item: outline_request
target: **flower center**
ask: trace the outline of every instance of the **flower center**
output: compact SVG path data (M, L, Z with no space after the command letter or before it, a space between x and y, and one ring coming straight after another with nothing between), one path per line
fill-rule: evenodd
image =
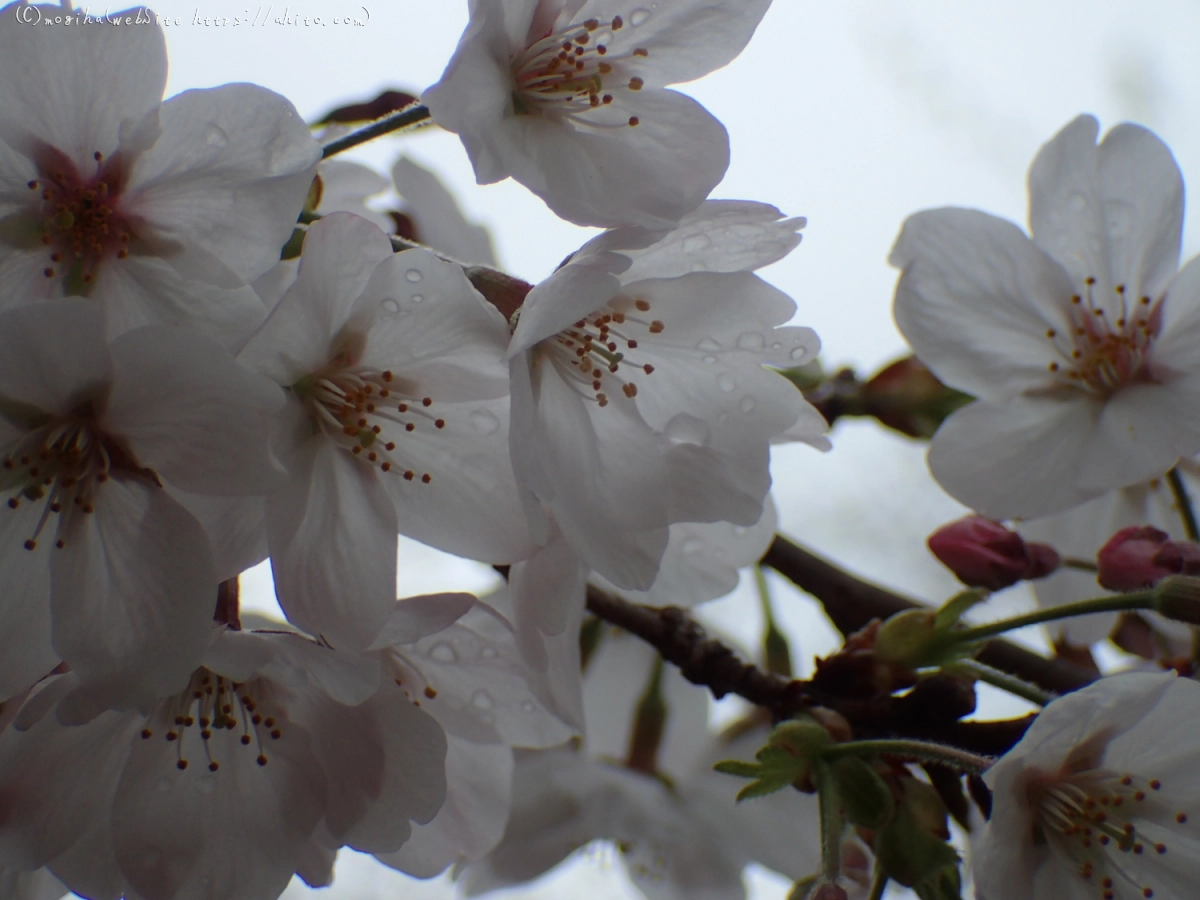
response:
M99 266L110 258L125 259L129 256L128 245L132 237L130 226L121 213L119 201L124 175L123 167L117 155L106 160L98 150L94 155L97 165L96 171L89 179L80 175L71 161L57 150L48 149L40 157L38 178L28 183L29 189L40 193L41 242L49 251L49 265L42 271L46 278L64 277L66 293L85 293L94 281Z
M42 512L32 533L24 543L26 550L36 550L37 541L51 514L60 514L56 546L62 549L71 516L94 513L97 492L115 470L148 477L161 487L155 472L139 465L131 452L110 436L103 433L89 415L53 420L32 430L7 453L0 464L0 492L13 492L7 501L7 508L17 510L25 503L43 503Z
M624 18L617 16L605 24L595 18L567 27L543 37L514 58L512 64L515 85L514 106L519 114L534 113L561 115L579 124L598 128L635 126L639 124L638 116L630 116L623 122L599 122L579 116L589 110L610 105L625 91L640 91L644 85L643 78L628 73L634 59L648 57L646 48L636 47L627 55L609 54L609 46L616 32L625 27Z
M618 295L602 308L539 344L540 354L553 360L580 394L604 408L609 402L609 392L613 386L618 386L624 395L631 399L637 395L638 387L632 377L636 372L650 376L655 370L652 364L636 362L628 353L639 348L638 335L658 335L666 328L661 320L647 318L652 306L648 300Z
M1069 333L1061 334L1054 328L1046 332L1061 360L1050 362L1048 369L1073 385L1103 397L1109 396L1121 387L1132 383L1155 381L1148 367L1150 348L1160 326L1160 306L1152 306L1151 298L1143 296L1130 308L1124 284L1115 287L1116 303L1100 303L1094 295L1095 279L1090 277L1085 280L1085 294L1071 296L1068 314L1070 325Z
M270 761L266 751L269 742L283 738L283 730L273 714L266 685L257 679L247 684L233 682L202 667L194 672L186 690L165 702L141 731L142 740L152 740L158 728L166 741L175 744L178 770L186 770L190 763L189 754L199 749L207 762L208 771L215 772L222 766L217 747L227 752L243 748L254 754L257 765L264 766ZM223 730L229 733L223 741L220 734Z
M1052 848L1073 861L1082 880L1094 885L1101 900L1114 900L1118 897L1154 898L1153 860L1168 853L1171 843L1181 838L1190 844L1192 837L1183 835L1181 827L1188 822L1188 814L1173 807L1164 798L1161 782L1100 770L1092 770L1034 786L1030 791L1036 809L1034 841L1049 843Z
M445 429L446 421L431 411L433 400L429 397L413 398L392 372L354 366L339 368L336 360L324 371L308 376L291 387L305 405L313 424L345 450L388 473L398 474L408 481L432 482L432 474L418 472L409 465L402 448L392 437L398 437L397 432L411 433L420 428Z

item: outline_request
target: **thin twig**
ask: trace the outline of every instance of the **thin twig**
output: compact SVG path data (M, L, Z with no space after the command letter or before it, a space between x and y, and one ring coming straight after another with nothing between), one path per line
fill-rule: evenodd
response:
M1179 470L1176 466L1167 473L1167 479L1177 507L1183 522L1188 539L1192 541L1200 541L1200 531L1190 497Z

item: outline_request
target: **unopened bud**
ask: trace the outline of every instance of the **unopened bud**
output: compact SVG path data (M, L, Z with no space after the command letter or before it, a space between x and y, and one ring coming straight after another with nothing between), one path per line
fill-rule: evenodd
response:
M853 740L853 730L847 719L841 714L834 710L817 706L806 709L806 714L824 727L834 741L839 743Z
M1167 618L1200 626L1200 578L1186 575L1173 575L1162 579L1157 586L1154 609Z
M972 397L944 385L917 357L909 356L887 366L872 377L860 390L865 413L875 417L884 425L912 437L923 439L930 439L946 417L971 401Z
M914 667L925 664L928 653L935 645L939 636L935 610L909 609L893 615L880 626L875 637L874 651L876 658L885 662L892 662Z
M1186 541L1172 541L1167 533L1150 526L1130 526L1119 531L1099 550L1097 557L1098 570L1097 579L1104 588L1115 591L1132 591L1152 587L1170 575L1187 575L1200 574L1200 545Z
M996 591L1026 579L1044 577L1057 569L1060 560L1057 552L1047 545L1027 544L1020 535L1009 530L999 523L980 516L969 516L938 528L927 540L930 551L966 585Z
M465 268L465 273L472 284L491 304L497 308L507 321L511 321L513 316L521 307L527 295L533 286L522 280L490 268L479 266L473 266Z

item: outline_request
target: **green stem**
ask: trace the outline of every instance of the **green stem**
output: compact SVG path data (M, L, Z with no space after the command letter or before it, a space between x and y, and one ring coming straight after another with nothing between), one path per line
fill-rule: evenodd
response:
M876 859L873 872L873 878L869 894L867 900L882 900L889 880L889 878L880 862Z
M942 670L952 673L960 672L973 678L1004 690L1039 706L1045 706L1057 696L1037 686L997 669L972 659L964 659L947 666Z
M903 739L880 739L847 742L833 745L822 751L822 758L829 761L848 756L868 756L889 755L942 764L957 771L979 775L990 767L995 760L946 745Z
M326 144L323 149L323 158L327 158L385 134L422 124L431 120L431 114L426 106L415 104L389 114L365 127Z
M1062 557L1060 560L1060 565L1065 568L1069 568L1092 573L1098 572L1098 565L1093 561L1070 557Z
M753 567L764 621L763 645L766 665L769 672L791 679L793 673L792 661L788 640L778 627L773 612L773 608L764 569L761 565Z
M1075 616L1095 613L1119 611L1149 610L1154 608L1155 591L1144 590L1074 602L1041 609L1023 615L986 624L947 632L944 638L950 643L966 643L984 640L1019 628Z
M1167 474L1167 479L1177 507L1182 519L1188 539L1192 541L1200 541L1200 528L1198 528L1196 516L1188 492L1178 468L1174 467Z
M816 783L818 790L821 827L822 881L835 884L841 873L841 842L845 824L836 782L831 769L828 765L818 763L815 767Z

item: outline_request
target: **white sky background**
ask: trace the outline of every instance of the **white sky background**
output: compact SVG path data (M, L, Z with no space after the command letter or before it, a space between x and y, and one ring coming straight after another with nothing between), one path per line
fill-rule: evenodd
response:
M726 124L732 139L732 165L713 196L761 200L810 219L800 248L763 274L797 300L797 323L813 326L823 339L827 367L852 364L864 375L905 352L889 312L896 274L885 261L904 216L920 209L945 205L973 206L1025 223L1025 170L1039 146L1079 112L1095 113L1105 128L1128 119L1150 126L1172 147L1186 178L1200 178L1199 53L1200 5L1193 0L843 0L777 0L746 51L727 68L685 88ZM168 94L237 80L259 83L286 95L309 120L337 105L368 99L387 86L419 91L437 80L466 22L466 0L366 0L371 19L364 27L332 25L332 17L365 16L354 0L263 4L225 0L159 0L153 10L182 21L167 30L170 70ZM777 451L774 464L781 530L870 578L935 602L953 592L955 583L925 551L924 536L961 509L934 486L924 467L924 447L864 423L846 423L835 429L835 450L824 456L802 445ZM401 150L441 173L470 217L490 226L502 264L511 272L536 283L591 232L563 223L515 182L478 188L457 137L432 130L405 138L386 138L351 156L387 169ZM342 854L334 888L321 893L333 900L400 896L421 900L454 896L442 882L418 883L350 854ZM448 587L480 589L491 576L406 543L401 550L400 592L407 594ZM552 881L508 896L603 898L633 896L602 852ZM833 648L834 636L807 600L778 582L774 594L801 663ZM759 625L751 591L716 605L711 617L752 647ZM780 900L787 890L779 879L754 876L754 900ZM259 25L193 25L196 16L257 18ZM265 578L246 579L253 605L273 602ZM1015 714L1022 706L989 699L988 713ZM1195 227L1185 231L1185 256L1200 249ZM284 897L296 900L313 894L296 881ZM303 24L303 16L320 16L327 25ZM1017 591L1007 609L1030 601ZM294 24L275 24L286 12Z

